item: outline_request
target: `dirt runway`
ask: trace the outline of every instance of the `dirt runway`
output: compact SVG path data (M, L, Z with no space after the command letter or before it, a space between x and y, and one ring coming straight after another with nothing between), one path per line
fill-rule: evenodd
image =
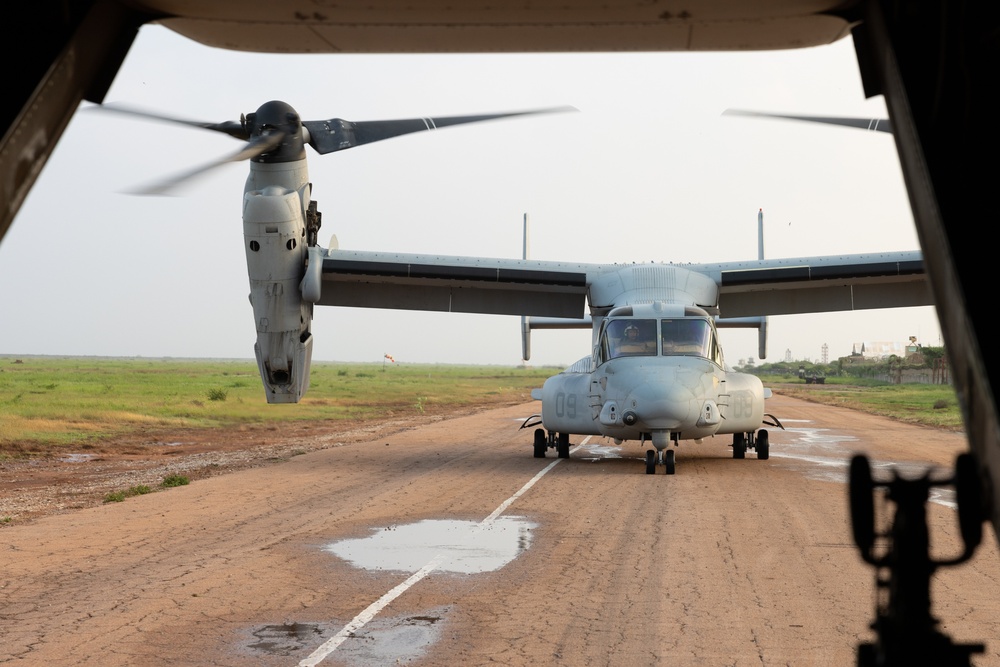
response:
M875 579L852 545L847 517L846 464L853 451L866 452L876 463L893 462L914 474L932 464L950 467L966 445L962 436L777 396L767 406L789 430L771 429L771 460L733 460L725 437L678 448L676 476L644 475L643 449L593 439L537 477L558 459L533 459L530 433L516 427L538 404L492 410L293 457L284 462L196 481L187 486L0 529L0 662L30 665L436 665L853 665L858 642L871 640ZM990 529L972 562L934 575L934 612L956 642L986 641L988 652L973 664L1000 665L1000 554ZM935 553L952 554L960 548L955 512L946 493L928 509ZM360 566L329 550L347 547L376 565ZM412 565L395 566L392 557L412 560ZM416 532L416 545L405 541L417 521ZM383 543L360 542L378 533Z

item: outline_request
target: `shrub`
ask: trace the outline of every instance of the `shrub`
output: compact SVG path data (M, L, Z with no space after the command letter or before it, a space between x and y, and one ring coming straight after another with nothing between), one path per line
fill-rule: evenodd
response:
M129 497L151 493L151 488L146 485L136 485L124 491L119 491L108 493L104 498L104 503L117 502L121 502Z
M189 484L189 480L186 476L178 474L173 474L166 476L161 484L162 487L167 488L182 486Z

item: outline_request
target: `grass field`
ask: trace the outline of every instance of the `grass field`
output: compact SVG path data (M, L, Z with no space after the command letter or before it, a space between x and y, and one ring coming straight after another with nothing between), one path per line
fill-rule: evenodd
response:
M32 443L54 445L85 442L144 428L214 428L285 421L349 419L359 421L441 411L445 407L529 402L530 390L561 369L482 366L313 363L309 393L299 404L267 405L254 361L29 357L0 357L0 452L30 452ZM765 385L785 394L938 427L959 429L963 426L953 389L930 385L894 385L866 386L838 384L833 377L824 385L807 385L777 377L763 378Z
M785 395L821 403L845 407L913 423L954 430L962 430L963 426L959 404L954 389L949 385L904 384L897 385L853 378L827 378L824 384L809 385L786 378L765 376L761 378L765 386Z
M32 357L0 357L0 447L14 443L77 443L144 427L219 427L294 420L367 419L435 411L447 405L507 404L530 401L530 389L541 386L545 378L561 370L552 368L478 367L441 365L396 365L313 363L309 393L299 404L267 405L256 365L254 361L238 361Z

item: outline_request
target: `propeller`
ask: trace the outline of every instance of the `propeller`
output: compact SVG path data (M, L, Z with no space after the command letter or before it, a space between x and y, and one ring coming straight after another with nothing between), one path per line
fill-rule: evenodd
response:
M223 164L249 159L266 163L278 163L304 159L306 143L322 155L407 134L471 123L523 116L572 111L577 111L574 107L566 106L532 110L478 115L353 122L338 118L313 121L301 121L296 111L288 104L280 101L269 101L239 120L216 123L189 120L121 105L104 104L93 108L100 110L220 132L246 142L243 148L233 154L135 191L134 194L164 194L184 182Z
M891 123L889 119L872 119L845 117L808 116L768 113L734 109L726 109L722 115L733 115L796 120L810 122L845 126L892 134Z

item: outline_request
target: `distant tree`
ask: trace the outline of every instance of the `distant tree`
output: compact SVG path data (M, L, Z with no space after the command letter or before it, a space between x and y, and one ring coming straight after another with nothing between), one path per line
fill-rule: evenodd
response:
M933 366L934 361L943 357L944 357L946 351L944 347L929 346L920 347L920 352L923 356L928 366Z

